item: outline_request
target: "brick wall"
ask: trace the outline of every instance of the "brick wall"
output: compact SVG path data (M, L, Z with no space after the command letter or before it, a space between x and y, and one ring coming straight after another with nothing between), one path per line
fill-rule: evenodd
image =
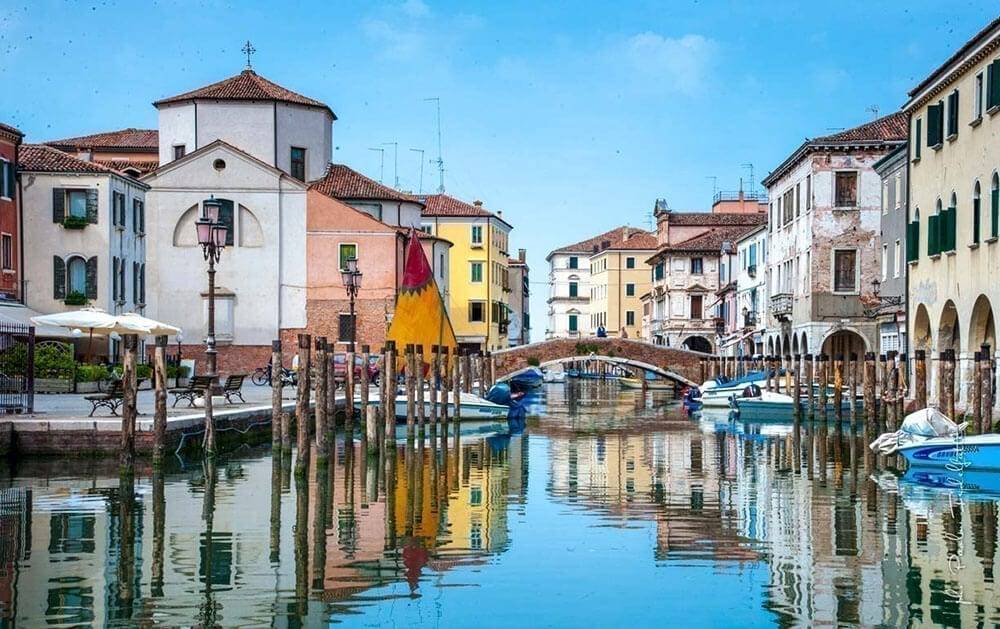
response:
M255 345L218 345L217 350L217 365L219 374L227 375L240 373L251 374L256 368L265 366L270 359L271 353L270 345L261 346ZM194 359L196 366L196 373L204 374L206 369L205 346L201 344L181 344L181 357L185 360ZM171 343L166 350L171 358L176 358L177 343ZM154 348L150 343L147 347L147 361L152 363Z
M282 338L283 348L295 348L297 343L297 334L306 332L314 337L324 336L332 343L336 342L337 351L347 350L347 342L337 342L340 337L339 332L339 315L349 313L350 309L349 300L307 300L307 328L287 329L282 330ZM355 310L357 321L356 344L359 351L362 344L369 344L374 352L384 344L386 335L386 315L394 311L394 298L360 299L355 302Z

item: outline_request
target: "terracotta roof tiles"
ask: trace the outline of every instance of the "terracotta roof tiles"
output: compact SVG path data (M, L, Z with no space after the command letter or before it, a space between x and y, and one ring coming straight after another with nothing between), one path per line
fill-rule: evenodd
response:
M483 208L481 203L477 204L471 204L446 194L435 194L420 197L426 206L422 212L424 216L462 216L473 217L477 216L488 217L496 217L494 213Z
M58 173L81 173L114 175L122 177L131 178L129 175L96 162L84 161L57 149L46 145L25 144L20 147L18 156L19 164L19 170L29 172Z
M15 127L2 123L0 123L0 130L7 132L7 133L23 137L24 133Z
M601 250L607 249L630 250L654 250L657 246L657 240L655 234L642 230L626 226L621 226L586 240L556 249L549 254L548 258L557 253L581 253L592 254L595 246Z
M44 144L62 149L114 149L128 151L134 151L138 150L154 152L158 150L158 129L147 129L127 128L124 129L50 141Z
M908 133L908 124L907 115L902 112L897 112L866 123L831 135L823 136L811 140L811 144L827 144L843 142L901 141L907 139Z
M330 163L322 177L310 183L310 188L337 199L352 200L361 200L366 199L388 201L399 201L420 203L419 199L412 195L398 191L367 177L345 165Z
M683 241L661 247L653 257L656 257L663 253L688 253L719 254L723 242L728 241L734 242L747 233L755 229L757 225L742 225L738 226L712 227L701 233Z
M112 169L124 172L130 170L134 170L138 172L139 176L144 175L157 169L159 165L158 160L132 160L113 159L109 160L94 160L94 162Z
M199 99L246 101L277 101L325 109L336 119L335 115L327 104L294 92L272 82L257 74L251 69L247 69L239 74L206 86L180 94L155 101L152 105L157 106Z
M754 226L765 224L767 220L766 212L740 213L729 213L721 212L717 213L701 212L675 212L669 211L667 215L669 224L681 226L735 226L750 225Z

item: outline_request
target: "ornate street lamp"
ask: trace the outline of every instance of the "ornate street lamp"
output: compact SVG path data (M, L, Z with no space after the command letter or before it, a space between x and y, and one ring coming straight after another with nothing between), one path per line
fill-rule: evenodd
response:
M204 392L205 408L205 427L204 450L209 457L215 453L215 434L212 403L212 397L216 388L217 368L215 329L215 263L219 261L227 240L228 228L220 219L222 202L211 197L202 202L202 215L195 224L199 244L202 246L204 259L208 262L208 313L206 347L207 376L211 378L212 386Z
M358 261L356 257L352 257L345 260L345 266L341 271L343 285L349 297L351 329L350 331L349 352L355 352L356 331L355 308L355 301L361 285L362 274L358 269Z

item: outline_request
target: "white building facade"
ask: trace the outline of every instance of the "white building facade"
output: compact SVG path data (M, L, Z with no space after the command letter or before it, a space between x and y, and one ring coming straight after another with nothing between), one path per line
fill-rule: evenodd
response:
M768 300L767 284L765 280L767 259L767 225L762 225L736 240L736 256L734 273L736 282L736 306L737 316L743 324L743 333L740 341L743 345L742 355L754 355L762 353Z
M550 267L549 277L550 291L548 302L548 321L545 338L569 338L593 335L590 323L589 297L590 293L590 251L578 251L572 247L552 252L546 259Z

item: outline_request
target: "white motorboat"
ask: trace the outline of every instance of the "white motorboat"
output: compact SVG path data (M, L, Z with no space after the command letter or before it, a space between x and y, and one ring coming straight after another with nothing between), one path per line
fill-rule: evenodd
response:
M562 383L566 381L567 375L565 371L560 370L558 371L549 369L543 372L543 383Z
M506 419L509 408L489 401L473 394L462 392L460 396L460 405L459 418L465 420L498 419ZM407 412L407 397L405 393L397 394L395 401L395 413L397 418L406 418ZM425 417L430 417L432 405L431 394L430 390L424 390L423 395ZM380 405L380 393L372 388L369 399L369 405ZM453 395L448 395L447 405L449 417L453 416L454 408ZM438 405L438 416L442 416L443 404L439 400ZM360 409L360 398L356 398L354 403L356 408ZM439 397L443 396L443 392L439 392Z
M879 436L869 447L874 451L887 455L899 453L904 456L911 466L945 468L951 470L973 469L984 470L1000 470L1000 434L965 435L966 423L956 424L936 408L930 407L912 413L905 418L900 430Z
M730 407L730 397L739 394L750 385L756 385L761 388L766 388L767 380L765 372L758 371L749 373L742 377L735 379L731 379L721 376L705 382L699 388L702 407Z

